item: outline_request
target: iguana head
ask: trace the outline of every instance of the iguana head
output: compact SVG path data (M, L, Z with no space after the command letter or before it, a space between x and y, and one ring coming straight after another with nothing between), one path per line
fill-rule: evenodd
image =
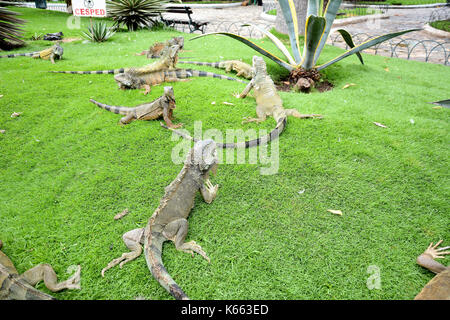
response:
M164 87L164 95L168 102L169 102L170 108L171 109L175 109L176 107L175 100L174 91L172 86L168 86Z
M180 36L178 37L173 37L173 38L169 40L169 46L176 45L180 46L179 47L179 49L183 49L184 45L184 37Z
M254 77L256 75L266 75L267 73L266 64L263 58L259 56L253 56L252 62L253 66L252 71L252 77Z
M53 53L60 58L62 57L63 53L63 49L58 42L53 48Z
M137 77L134 76L133 70L129 70L128 72L118 74L114 76L114 80L118 83L119 89L134 89L138 88L136 81Z
M199 169L202 174L208 173L207 172L212 169L214 171L217 166L218 162L216 147L216 143L211 138L206 140L201 140L195 143L193 148L187 157L186 161L189 165Z

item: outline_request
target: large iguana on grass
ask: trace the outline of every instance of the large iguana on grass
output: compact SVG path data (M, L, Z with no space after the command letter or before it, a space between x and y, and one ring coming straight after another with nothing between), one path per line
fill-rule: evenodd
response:
M183 168L173 182L165 188L165 193L158 207L150 218L146 227L132 230L123 235L123 240L131 252L124 253L121 257L112 260L101 272L103 277L105 271L119 264L120 267L141 255L143 243L144 251L147 264L153 276L169 293L177 299L189 299L187 296L171 277L162 262L161 254L164 241L173 241L177 250L192 254L197 253L210 262L209 258L199 245L194 241L184 242L188 231L188 216L194 205L196 194L199 190L206 203L211 203L217 195L218 185L213 186L209 179L209 171L215 172L218 162L215 142L211 139L197 142L187 155Z
M247 84L248 82L222 75L213 73L191 69L175 69L173 70L165 70L144 74L130 70L125 73L115 75L114 78L118 84L119 88L124 90L127 89L145 89L145 94L149 93L152 86L165 82L189 81L188 77L210 77L228 80L232 81L236 81Z
M443 255L450 254L450 251L442 251L450 248L450 246L439 248L437 248L443 240L441 240L433 246L432 242L425 251L417 259L417 263L421 266L428 269L437 275L427 283L421 291L414 299L417 300L450 300L450 266L445 267L445 266L434 260L438 258L443 258Z
M236 76L242 76L248 79L252 79L252 66L244 62L237 60L226 60L228 61L212 62L213 63L208 62L186 61L178 61L179 64L192 64L197 65L208 66L221 69L225 69L226 72L230 72L232 70L237 72Z
M160 58L163 50L164 49L173 45L179 45L181 51L182 48L183 50L184 44L184 38L181 36L177 37L174 37L168 41L155 43L151 46L150 46L149 50L145 50L140 53L136 54L137 55L146 55L148 59Z
M249 141L234 143L217 143L217 147L224 148L247 148L264 144L278 137L283 131L286 125L288 116L293 116L297 118L308 118L321 117L321 115L315 114L301 114L295 109L284 109L282 105L282 101L271 78L267 73L265 61L261 57L255 56L253 57L252 80L248 84L241 94L236 97L241 98L245 98L253 88L254 96L257 104L256 111L258 118L248 118L242 123L249 122L260 122L265 121L267 116L273 116L277 124L275 128L268 135ZM186 139L195 140L195 139L178 131L161 124L164 127L173 131Z
M53 296L49 295L38 290L34 287L37 283L43 280L47 288L53 292L57 292L66 289L80 289L80 277L81 267L79 266L74 275L69 278L68 280L58 283L56 274L52 267L48 264L40 264L19 275L11 260L1 251L0 252L0 300L56 300ZM2 241L0 241L0 249L2 248Z
M1 56L0 57L1 58L12 58L21 56L25 56L35 58L39 58L45 60L50 60L53 64L55 63L55 59L62 59L63 53L63 49L60 45L59 42L51 47L40 51L31 52L29 53L22 53L12 54Z
M77 74L121 74L133 70L136 74L141 74L154 72L162 70L171 70L175 68L178 60L178 56L179 46L175 45L170 47L166 47L163 51L162 55L160 59L148 65L142 67L132 68L124 68L104 70L88 71L48 71L52 73Z
M174 128L178 128L182 126L182 124L173 124L171 120L173 119L173 109L176 108L174 92L172 87L168 86L164 88L164 95L148 103L141 104L135 107L129 108L130 107L114 106L108 105L98 102L93 99L90 99L91 102L103 109L113 112L113 113L125 115L124 117L120 119L120 124L127 124L135 120L154 120L162 117L166 123L168 127Z

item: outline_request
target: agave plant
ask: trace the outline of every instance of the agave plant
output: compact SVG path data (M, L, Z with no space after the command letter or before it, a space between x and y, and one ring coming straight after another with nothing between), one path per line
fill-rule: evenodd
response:
M106 23L102 22L97 22L88 27L88 31L86 32L82 32L83 37L93 42L102 42L106 41L112 36L116 33L114 31L107 27Z
M25 21L16 17L21 14L6 9L6 8L1 7L1 5L16 5L13 3L0 1L0 45L0 49L4 50L8 50L13 48L25 45L25 42L20 38L23 32L21 28L25 23Z
M115 27L120 27L120 25L125 25L129 31L134 31L140 28L148 27L152 25L155 18L159 16L159 14L165 11L165 5L170 1L166 0L112 0L106 2L108 14L115 22Z
M308 0L308 6L306 18L303 51L300 48L297 16L293 0L278 0L281 9L288 28L288 32L292 51L292 55L286 47L278 38L268 31L253 25L252 26L259 30L269 38L284 55L285 59L280 58L274 54L257 45L248 39L232 33L222 32L216 32L204 34L191 39L191 40L213 34L220 34L228 36L240 41L277 63L291 72L290 79L297 79L303 76L314 78L319 77L319 71L353 54L357 55L361 63L364 64L360 51L400 35L421 29L414 29L397 32L375 37L357 46L354 45L351 35L346 31L342 29L338 30L350 49L337 57L321 65L317 65L319 57L328 38L332 25L342 1L343 0L329 0L325 7L322 0Z

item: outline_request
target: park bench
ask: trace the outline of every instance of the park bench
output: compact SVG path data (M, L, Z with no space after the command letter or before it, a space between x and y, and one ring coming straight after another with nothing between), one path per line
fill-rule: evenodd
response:
M204 27L210 22L206 21L194 21L191 17L192 11L191 7L187 6L167 6L164 13L187 14L188 19L180 17L172 17L174 16L164 17L160 12L160 17L162 22L168 26L173 26L176 24L185 24L189 26L190 33L192 33L197 30L198 30L204 33Z

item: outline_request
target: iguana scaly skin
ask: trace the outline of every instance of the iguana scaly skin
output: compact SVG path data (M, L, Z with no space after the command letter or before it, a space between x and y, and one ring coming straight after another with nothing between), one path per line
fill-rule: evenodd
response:
M120 124L127 124L135 120L153 120L162 117L170 128L178 128L182 126L182 124L173 124L171 120L173 119L173 109L176 108L174 92L172 87L168 86L164 88L164 95L151 102L142 104L132 108L119 106L113 106L104 104L91 99L89 101L104 109L113 112L113 113L125 115L126 116L120 119Z
M121 74L133 70L137 74L142 74L149 73L162 70L169 69L169 70L174 69L178 60L178 56L179 46L175 46L169 47L165 49L160 59L148 65L142 67L134 68L123 68L106 70L86 71L48 71L52 73L77 74Z
M194 205L196 194L199 190L206 203L211 203L217 195L218 185L213 186L209 179L209 171L215 171L218 161L215 143L211 139L197 142L188 154L182 169L174 181L165 188L165 193L158 207L150 218L145 228L135 229L124 234L123 239L126 245L131 251L123 254L118 258L111 261L102 271L102 277L105 271L120 263L120 267L141 255L143 243L144 251L147 264L153 276L169 293L177 299L189 299L187 296L171 277L162 262L161 254L164 241L173 241L177 250L193 254L195 252L199 254L209 262L210 260L200 246L193 241L184 242L188 229L188 216Z
M210 77L234 81L236 81L247 84L248 82L226 76L213 73L191 69L175 69L173 70L166 70L143 74L138 73L131 70L125 73L115 75L114 78L118 84L119 88L124 90L127 89L146 89L145 94L149 93L152 86L165 82L189 81L188 77Z
M260 57L254 55L253 59L252 80L237 98L245 98L252 89L254 90L254 96L257 104L256 111L258 118L247 118L244 122L260 122L265 121L267 116L273 116L277 124L275 128L267 135L253 140L235 143L217 143L217 147L224 148L247 148L265 144L279 136L285 128L288 116L293 116L299 118L313 118L322 116L315 114L301 114L295 109L284 109L282 105L282 101L271 78L267 73L265 61ZM178 131L174 130L173 131L184 138L196 141L195 139ZM166 128L171 129L164 125L161 125Z
M151 46L150 46L149 50L145 50L140 53L135 55L146 55L147 57L152 59L161 57L161 54L164 48L169 47L173 45L179 45L181 51L182 48L183 50L184 44L184 39L181 35L180 37L174 37L168 41L155 43Z
M433 247L433 243L430 244L423 254L420 255L417 259L417 263L422 266L437 274L433 279L429 281L421 291L414 299L417 300L450 300L450 266L446 267L434 259L439 258L443 258L443 255L450 254L450 251L443 251L450 248L450 246L437 248L443 240L439 240Z
M58 44L55 44L55 45L49 48L39 51L28 53L22 53L0 56L0 58L12 58L20 56L28 56L34 58L39 58L45 60L50 60L53 64L55 63L55 59L62 59L63 52L63 48Z
M178 63L183 64L188 64L201 65L208 66L221 69L225 69L226 72L230 72L232 70L237 72L236 76L241 76L251 80L252 76L252 66L244 62L237 60L228 60L226 61L214 62L212 63L208 62L186 61L178 61Z
M64 289L80 289L80 274L81 268L79 265L75 274L65 281L58 283L56 274L51 266L47 264L41 264L19 275L12 262L1 250L0 253L0 300L55 300L55 298L34 288L34 285L43 280L47 288L53 292L57 292ZM0 240L0 250L2 246L2 242Z

